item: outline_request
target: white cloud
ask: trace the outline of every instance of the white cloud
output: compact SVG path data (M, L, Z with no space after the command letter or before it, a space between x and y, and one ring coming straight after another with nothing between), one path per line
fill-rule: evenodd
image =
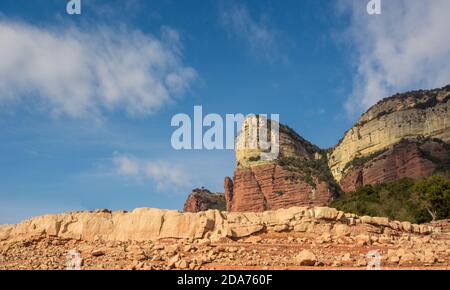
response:
M280 53L278 44L280 40L279 35L274 29L270 29L263 19L259 21L253 19L245 5L242 4L238 5L231 5L222 9L220 17L220 22L229 34L245 44L251 55L257 58L262 58L270 62L277 61L286 61L286 58Z
M156 184L157 190L161 191L169 189L176 189L190 186L191 184L187 172L179 166L169 163L168 161L139 159L130 155L115 153L113 157L113 163L115 171L117 174L135 179L140 181L151 180Z
M194 69L183 64L180 43L180 37L175 30L165 27L161 31L161 39L133 30L98 27L88 31L82 31L73 27L57 29L35 27L24 23L0 20L0 104L30 100L30 96L37 96L38 104L48 110L54 115L66 115L73 117L99 116L103 113L123 110L132 116L150 114L189 90L197 75Z
M146 165L146 175L156 182L158 190L162 190L166 188L170 188L171 186L180 187L189 186L189 182L186 174L181 168L169 163L165 161L158 161L154 162L148 162Z
M121 175L133 177L137 177L140 175L138 162L133 158L129 156L116 154L113 158L113 162L116 168L116 172Z
M353 95L347 102L346 107L350 113L358 113L372 105L383 98L396 93L415 89L440 87L450 83L450 40L448 36L450 25L448 14L450 10L450 1L446 0L425 1L421 0L396 0L382 1L382 14L378 16L367 15L366 8L367 1L344 0L340 2L340 7L346 9L351 13L351 22L350 35L358 52L357 63L357 73Z

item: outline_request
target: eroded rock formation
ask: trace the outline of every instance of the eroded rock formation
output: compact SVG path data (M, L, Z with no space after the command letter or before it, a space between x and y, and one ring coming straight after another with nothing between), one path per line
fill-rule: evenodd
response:
M370 156L363 158L357 158L348 164L343 177L340 183L343 190L347 192L355 191L359 187L367 185L391 182L398 180L405 177L417 179L418 178L429 176L440 170L447 170L450 159L450 145L438 140L404 140L391 147Z
M218 239L222 237L241 238L263 231L295 231L299 232L306 231L321 233L324 226L337 233L342 232L343 226L351 233L352 229L356 235L361 227L373 226L374 232L382 233L386 227L391 231L405 232L419 234L429 234L433 232L433 228L427 225L413 225L408 222L391 221L387 218L370 217L344 213L333 208L323 207L291 207L293 208L257 213L230 213L213 210L197 213L181 213L177 211L146 208L136 209L131 212L102 210L91 212L72 212L56 215L49 215L33 218L16 225L0 225L0 241L9 240L22 240L42 236L51 236L69 239L92 241L100 240L107 241L134 241L157 240L170 238L177 239L201 239L205 238Z
M259 117L253 117L246 120L237 139L237 148L236 152L237 166L232 180L228 176L225 180L225 192L228 210L234 212L258 212L296 206L315 206L326 205L336 195L337 191L333 178L327 166L326 158L321 150L301 137L287 126L279 124L279 154L277 160L262 160L261 155L266 151L253 147L247 142L249 134L249 123L260 121ZM268 136L273 136L270 130Z
M270 123L267 135L274 139L273 122L261 117L251 117L246 120L236 142L237 146L236 153L237 167L232 178L225 178L225 192L228 211L260 211L306 205L315 206L327 205L340 190L337 182L344 191L353 191L360 186L394 181L404 177L417 178L431 175L442 169L448 170L450 131L450 85L440 89L415 91L397 95L383 100L369 109L345 135L343 139L333 148L327 151L322 150L304 139L287 126L276 123L279 128L278 156L275 161L261 158L270 148L264 149L248 140L256 134L251 124Z
M213 193L206 189L202 188L201 189L197 188L199 189L194 189L187 199L184 205L184 212L191 212L193 213L205 211L212 209L222 210L226 210L225 194L220 193Z
M345 135L338 145L333 148L329 155L329 166L336 180L340 181L345 174L345 169L348 163L357 157L365 157L395 145L403 139L416 138L421 136L440 139L446 142L450 142L450 85L440 89L415 91L396 95L385 99L369 109Z

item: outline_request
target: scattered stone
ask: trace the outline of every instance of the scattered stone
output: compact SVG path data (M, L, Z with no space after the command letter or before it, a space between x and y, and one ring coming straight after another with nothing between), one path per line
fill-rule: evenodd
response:
M359 246L361 247L369 245L371 243L371 239L369 235L365 234L361 234L357 236L356 235L355 239L357 246Z
M247 238L243 241L246 243L250 243L254 244L259 243L263 240L262 239L260 236L252 236Z
M340 220L315 219L312 209L293 209L289 211L280 210L281 215L269 213L223 214L233 229L258 225L262 226L263 230L242 238L225 238L228 228L219 239L205 235L200 238L175 238L171 237L155 240L115 240L105 241L98 236L92 240L84 240L77 236L73 238L40 235L35 237L22 237L0 241L0 269L65 269L67 264L67 253L73 249L79 249L81 269L128 269L143 270L178 269L182 270L213 269L260 269L264 267L268 269L291 269L300 266L346 267L351 266L364 267L370 260L365 257L368 249L359 247L372 245L371 249L378 249L382 254L381 258L386 267L428 269L443 269L450 264L450 240L447 235L448 231L430 235L414 232L404 232L401 223L391 222L389 227L363 223L349 224L351 218L358 219L355 215L341 215ZM289 225L286 231L274 232L274 225ZM292 231L301 224L305 225L306 231ZM212 215L214 211L196 214L189 214L192 218L197 215ZM102 212L97 214L107 220L110 214ZM307 247L304 251L297 253L298 246ZM422 224L418 231L427 232ZM207 231L215 231L210 223Z
M335 208L321 207L317 207L314 209L315 217L316 219L335 220L336 220L337 216L338 216L338 212Z
M399 265L403 265L410 264L414 263L416 260L416 256L411 252L404 252L406 253L402 254L399 262Z
M179 260L181 261L178 261L175 263L175 267L178 269L187 269L189 266L188 262L184 260Z
M169 269L170 269L174 268L176 264L180 259L180 257L178 253L177 255L176 255L169 259L168 264Z
M341 261L344 262L348 262L352 261L350 253L346 253L341 257Z
M230 233L228 235L234 238L237 238L246 237L258 232L262 231L264 228L264 226L262 225L252 225L248 226L237 226L233 227L230 229Z
M302 250L295 258L296 262L301 266L314 266L317 261L315 254L308 250Z
M334 226L333 230L333 234L337 236L338 237L342 237L350 235L351 231L349 226L345 224L338 224Z
M105 256L103 255L105 255L105 251L103 250L95 250L91 252L91 255L95 257Z
M341 267L342 265L343 264L339 261L335 261L332 263L332 267Z
M294 227L294 231L297 232L308 232L312 226L312 224L308 222L303 222L296 224Z
M365 266L364 267L368 265L366 264L368 264L366 259L359 259L356 264L357 267L361 267Z
M284 225L278 225L273 228L274 231L276 232L280 232L287 231L289 228L290 227L286 224L282 224Z
M437 258L433 252L429 250L426 250L423 256L423 262L427 264L434 264L437 260Z

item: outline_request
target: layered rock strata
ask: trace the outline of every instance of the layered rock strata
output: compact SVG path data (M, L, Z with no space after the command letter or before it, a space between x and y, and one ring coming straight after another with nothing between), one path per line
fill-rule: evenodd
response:
M450 145L439 140L425 140L421 141L417 140L413 141L404 140L385 150L371 156L364 158L357 158L348 164L343 177L340 182L342 189L346 192L354 191L358 188L367 185L391 182L407 177L415 179L428 176L440 171L445 171L449 169L450 161Z
M0 241L23 240L41 236L48 236L89 241L147 241L166 239L201 239L208 238L214 240L226 237L235 238L241 238L261 232L274 232L289 231L322 233L325 228L337 235L356 235L363 230L381 234L385 231L423 235L431 234L437 230L428 225L415 225L408 222L392 221L386 218L359 216L342 212L333 208L321 207L295 207L287 209L257 213L228 213L215 210L197 213L181 213L176 211L146 208L136 209L131 212L118 211L72 212L56 215L49 215L33 218L16 225L0 225Z
M395 145L403 139L422 137L437 138L450 143L450 85L440 89L415 91L396 95L385 99L369 109L345 135L338 145L333 148L329 155L329 167L337 181L340 181L345 174L345 169L348 163L357 157L362 157L370 155Z
M261 118L257 117L247 118L237 139L237 147L236 154L237 166L232 179L226 176L224 189L227 202L227 210L234 212L257 212L297 206L318 206L325 205L336 196L337 189L331 174L328 169L326 160L322 150L304 139L287 126L277 123L279 142L271 142L273 146L277 146L279 153L275 160L264 160L261 156L268 151L251 145L248 141L250 133L250 124L259 122ZM268 136L274 136L273 130L269 130ZM273 125L273 121L263 120Z

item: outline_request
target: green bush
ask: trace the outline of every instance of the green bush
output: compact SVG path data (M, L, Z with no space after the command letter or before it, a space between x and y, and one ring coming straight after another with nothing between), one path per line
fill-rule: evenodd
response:
M282 191L277 191L274 193L278 196L283 196L284 194L284 192Z
M318 188L313 178L317 178L318 182L326 182L336 194L340 194L341 188L335 180L328 166L325 156L320 159L312 159L292 157L284 157L277 160L278 164L287 170L294 172L300 173L302 177L299 178L310 186L314 189Z
M412 179L406 178L390 183L364 186L353 192L342 194L339 198L332 202L331 206L343 211L354 213L359 215L380 216L388 217L395 220L408 221L415 223L421 223L428 222L434 219L443 219L450 218L450 180L442 176L433 176L415 181Z
M251 162L256 162L261 160L261 157L259 156L251 156L253 157L249 157L248 160Z
M420 180L414 185L413 189L414 197L418 200L422 200L422 205L430 215L434 219L445 219L450 217L450 180L441 176L432 176L432 177Z

